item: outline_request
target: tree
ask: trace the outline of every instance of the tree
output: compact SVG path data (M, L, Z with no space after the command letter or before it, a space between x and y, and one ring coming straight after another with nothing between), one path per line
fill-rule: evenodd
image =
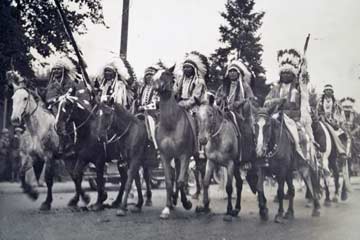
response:
M34 51L46 58L57 51L67 53L73 50L70 46L55 5L52 1L34 0L30 1L16 0L1 0L0 5L0 79L5 80L5 72L11 68L9 63L13 62L15 69L19 71L30 78L33 74L32 65L34 58L33 53ZM66 0L66 4L62 4L63 8L72 31L82 34L86 33L86 23L89 19L93 24L104 24L101 1L99 0Z
M56 52L68 53L72 51L67 37L61 22L61 20L53 1L35 0L1 0L0 4L0 97L0 115L2 119L4 105L1 101L6 98L10 101L11 92L8 91L5 73L13 67L29 79L35 76L32 66L34 58L34 52L39 54L45 58ZM72 31L81 34L87 33L86 22L90 22L94 24L104 24L102 9L101 0L62 0L64 11ZM12 106L9 101L8 106ZM9 116L10 111L6 112Z
M225 73L229 52L235 49L241 59L246 62L250 70L253 74L252 87L255 94L262 103L269 89L269 86L265 84L265 70L262 65L262 59L263 47L260 41L262 36L257 33L262 24L262 20L264 16L265 12L254 12L253 9L255 4L254 0L229 0L225 5L227 11L220 14L226 21L227 25L221 25L219 29L221 36L220 42L224 45L219 47L211 57L211 65L210 72L212 80L209 85L210 88L215 88L220 85L222 78Z

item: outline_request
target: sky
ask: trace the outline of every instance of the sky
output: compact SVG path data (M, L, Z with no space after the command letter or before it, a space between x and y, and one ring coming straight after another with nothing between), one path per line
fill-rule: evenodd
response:
M294 48L302 50L307 34L311 33L311 37L307 54L311 83L320 93L325 84L329 83L334 86L336 98L351 96L357 99L357 109L360 111L360 0L301 0L257 0L254 11L265 11L263 25L259 31L262 37L261 42L264 48L263 61L268 82L278 81L278 68L276 60L276 54L279 49L288 48ZM169 65L182 60L186 52L196 50L208 56L220 45L219 40L220 36L218 28L224 21L219 12L224 11L225 0L156 0L150 1L130 0L129 36L128 41L128 59L140 78L146 67L155 63L160 59ZM103 64L114 55L118 55L120 47L122 1L116 0L103 0L104 13L105 21L108 27L100 26L89 26L88 34L76 37L89 67L90 74L96 74Z

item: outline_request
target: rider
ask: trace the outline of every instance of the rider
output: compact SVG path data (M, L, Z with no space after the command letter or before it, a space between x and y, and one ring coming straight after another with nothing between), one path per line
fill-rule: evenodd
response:
M230 110L233 115L230 118L234 123L240 137L241 109L241 105L246 99L250 99L254 98L253 92L249 84L251 80L251 74L245 64L240 60L233 60L228 64L227 70L223 79L223 83L218 89L216 93L215 100L217 105L221 108Z
M209 66L207 58L203 55L197 52L193 51L186 55L185 61L183 63L183 70L180 78L176 82L174 86L174 91L176 96L178 100L178 104L186 109L193 117L195 119L199 104L205 98L205 94L207 90L206 81L209 71ZM204 152L200 151L198 143L196 139L196 147L199 153L199 158L204 159L205 157ZM196 120L194 120L192 126L195 136L197 136L197 131Z
M149 138L151 138L157 153L158 160L160 157L158 148L155 137L155 124L156 114L158 109L159 97L156 91L155 92L152 85L153 81L153 77L157 71L163 68L160 63L149 67L145 69L143 84L139 89L138 97L138 104L137 102L139 112L144 112L145 116L145 123L147 130Z
M306 68L306 64L301 65L301 56L295 49L285 49L278 52L277 60L278 60L280 71L280 78L279 83L272 88L265 100L264 106L270 106L282 102L283 120L295 143L296 152L302 160L314 160L313 136L311 127L310 112L307 85L308 81ZM298 78L300 71L301 72L299 80Z
M58 105L54 104L57 98L67 93L70 88L76 88L77 82L77 77L78 77L76 69L73 63L69 59L65 58L61 58L55 62L55 63L51 68L49 80L48 85L46 89L46 94L45 98L46 104L48 104L52 113L56 116L58 109ZM59 153L63 153L67 152L68 154L72 154L72 151L63 151L71 149L72 144L72 140L65 136L60 136L60 142Z
M329 131L335 143L336 148L338 153L341 157L345 157L346 154L344 146L339 137L345 132L339 127L345 122L345 118L344 113L342 107L336 100L334 96L334 92L333 88L331 84L326 84L323 91L323 94L320 99L317 106L318 113L323 122Z
M125 108L130 109L134 100L136 96L136 92L133 88L134 83L136 78L129 64L127 64L126 60L117 57L113 59L102 68L98 78L99 82L97 82L99 86L98 87L101 92L101 101L108 101L110 97L114 97L114 102L119 104Z

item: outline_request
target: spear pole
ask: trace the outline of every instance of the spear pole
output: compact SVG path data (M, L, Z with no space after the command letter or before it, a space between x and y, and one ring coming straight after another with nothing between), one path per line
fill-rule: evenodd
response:
M80 51L78 47L74 37L71 31L70 26L66 19L65 14L61 7L59 0L54 0L57 8L58 13L60 17L66 33L70 40L70 42L74 49L79 63L82 74L84 78L84 81L83 81L86 88L91 92L92 92L92 88L90 82L89 77L86 70L85 63L80 53Z

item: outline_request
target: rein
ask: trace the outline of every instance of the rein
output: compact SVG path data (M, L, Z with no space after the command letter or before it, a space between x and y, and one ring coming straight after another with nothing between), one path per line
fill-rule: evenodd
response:
M268 153L264 156L268 159L270 159L274 157L279 151L279 143L275 143L272 149L270 151L266 152ZM281 141L281 139L283 131L284 118L282 116L280 128L280 132L279 141Z
M14 93L19 90L22 89L23 89L27 92L29 97L28 97L24 110L24 112L21 114L22 118L28 117L29 118L37 111L39 104L36 100L35 103L36 101L36 106L34 110L28 114L26 114L25 110L28 108L30 101L30 97L32 96L28 89L24 88L26 87L22 87L17 89L14 91Z
M211 135L211 138L213 138L220 134L221 131L225 123L225 119L224 117L218 129L215 133Z
M124 131L120 136L117 136L117 134L115 134L110 138L112 139L107 140L106 144L110 144L118 141L128 132L132 123L130 122L127 127Z

